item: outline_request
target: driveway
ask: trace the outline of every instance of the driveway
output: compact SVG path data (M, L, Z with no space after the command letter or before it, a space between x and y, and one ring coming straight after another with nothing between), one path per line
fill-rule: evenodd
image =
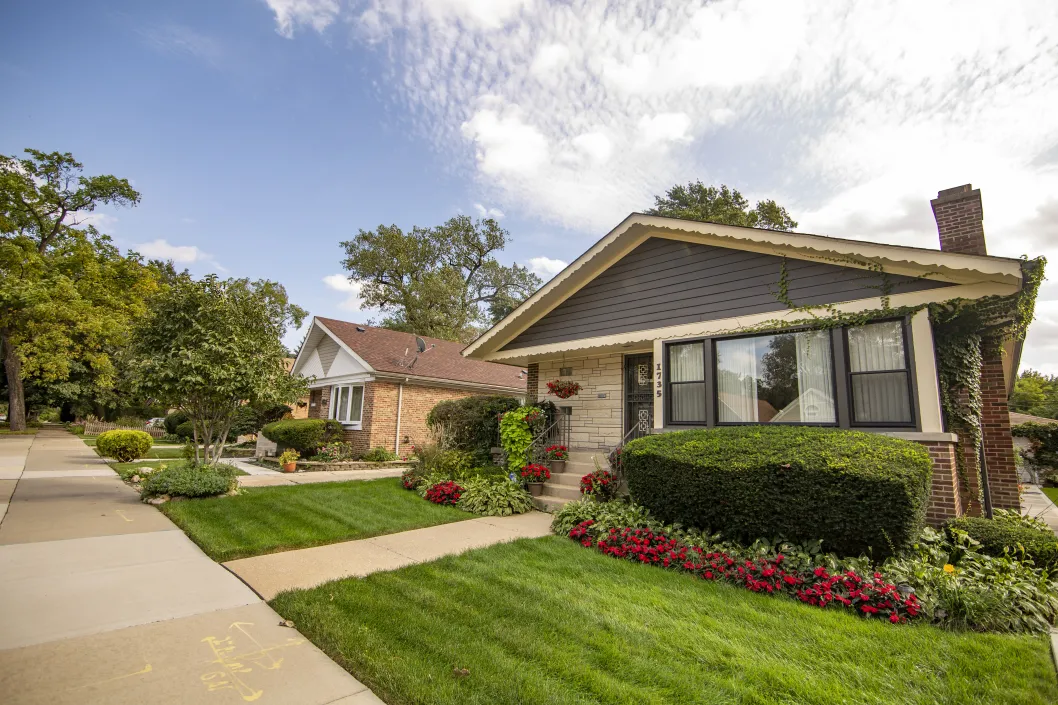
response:
M142 502L84 442L61 429L44 429L35 436L0 436L0 692L4 703L278 703L363 705L382 702L292 628L281 625L281 618L238 578L208 558L160 512Z

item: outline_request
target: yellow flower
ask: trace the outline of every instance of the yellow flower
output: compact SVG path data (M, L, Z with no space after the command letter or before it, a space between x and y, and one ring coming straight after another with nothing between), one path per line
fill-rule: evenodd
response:
M943 569L946 573L953 574L957 571L956 570L955 567L951 564L944 564Z

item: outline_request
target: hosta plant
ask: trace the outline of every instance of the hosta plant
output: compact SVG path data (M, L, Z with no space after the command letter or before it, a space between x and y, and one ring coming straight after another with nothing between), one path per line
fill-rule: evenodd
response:
M505 480L495 482L480 477L470 479L464 483L463 491L458 506L465 511L488 516L505 516L529 512L533 507L531 495L518 484Z

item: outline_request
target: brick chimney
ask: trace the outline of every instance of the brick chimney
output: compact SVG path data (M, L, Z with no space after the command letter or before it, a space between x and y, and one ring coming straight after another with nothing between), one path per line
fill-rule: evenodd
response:
M936 199L930 201L937 224L940 240L940 250L947 252L980 255L987 255L983 225L983 211L980 190L974 189L970 184L940 191Z

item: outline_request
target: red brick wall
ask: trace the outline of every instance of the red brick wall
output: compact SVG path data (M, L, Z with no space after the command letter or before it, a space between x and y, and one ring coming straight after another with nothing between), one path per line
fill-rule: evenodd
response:
M530 363L527 367L527 395L526 399L528 404L533 404L537 402L539 398L539 363Z
M1018 477L1015 463L1014 448L1010 428L1006 378L1001 356L997 354L985 358L982 366L981 381L982 409L982 442L987 473L989 492L993 509L1011 509L1020 510L1020 499L1018 489Z
M938 526L948 519L961 516L963 512L963 504L956 461L956 449L954 444L949 442L922 442L927 449L933 462L933 472L930 498L927 506L926 521L933 526Z
M980 192L967 185L940 191L937 198L931 201L940 237L940 247L942 251L979 255L987 255L983 225L983 209Z

